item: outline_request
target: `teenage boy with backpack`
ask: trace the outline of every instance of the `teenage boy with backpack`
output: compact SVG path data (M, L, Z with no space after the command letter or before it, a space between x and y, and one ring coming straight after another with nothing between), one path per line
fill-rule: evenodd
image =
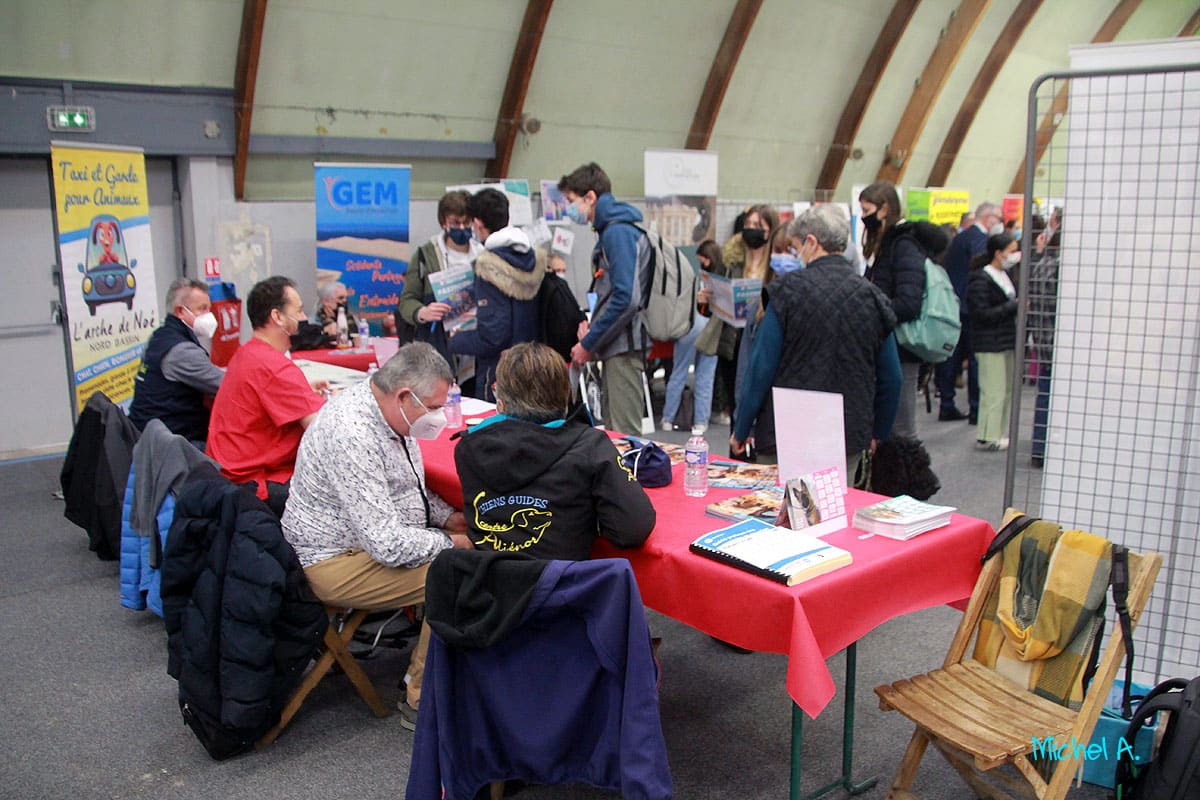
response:
M633 206L616 200L612 195L610 179L594 161L562 177L558 185L569 203L565 213L576 224L591 224L600 236L592 255L594 280L592 289L597 298L590 325L581 323L579 342L570 350L573 363L581 366L594 359L601 362L604 402L604 423L609 430L633 434L640 433L643 414L643 373L646 353L650 343L642 328L640 285L652 255L649 240L635 225L644 218Z

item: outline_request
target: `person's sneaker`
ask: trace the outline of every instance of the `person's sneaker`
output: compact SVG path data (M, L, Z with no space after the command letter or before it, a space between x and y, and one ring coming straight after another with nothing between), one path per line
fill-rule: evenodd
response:
M400 724L404 729L415 732L417 723L418 714L418 710L409 705L405 699L401 699L397 705L399 712L400 720Z
M672 432L676 429L673 423L665 418L661 419L661 430L665 432Z
M719 413L713 414L710 420L712 424L727 426L731 424L731 418L729 414L720 411Z
M995 442L983 440L976 440L975 446L975 450L994 452L1002 449L999 442Z
M998 450L1002 451L1006 451L1009 447L1010 443L1008 437L1002 437L998 443Z
M951 407L941 409L938 417L938 421L959 421L967 419L967 415L962 412L955 407Z

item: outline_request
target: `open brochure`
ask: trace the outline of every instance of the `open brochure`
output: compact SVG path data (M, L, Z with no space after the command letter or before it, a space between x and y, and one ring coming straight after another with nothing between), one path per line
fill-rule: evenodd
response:
M924 503L906 495L901 495L858 509L854 514L853 527L871 534L877 534L891 538L905 540L925 532L948 525L952 514L957 508Z
M709 488L743 489L748 490L775 486L778 478L778 467L773 464L759 464L717 459L710 461L707 468Z
M476 327L476 299L474 295L474 271L467 267L460 267L441 270L428 275L436 300L450 306L450 312L442 318L442 323L447 334L464 330L470 330Z
M746 519L757 519L772 523L777 519L784 499L783 488L771 485L751 492L708 504L705 512L711 516L730 521L738 521Z
M759 520L744 520L736 524L704 535L690 545L690 549L698 554L790 586L852 563L850 552L829 544L805 532L777 527Z
M709 307L712 314L733 327L742 328L747 324L750 311L762 290L762 281L758 278L730 278L702 271L701 278L703 285L710 290Z

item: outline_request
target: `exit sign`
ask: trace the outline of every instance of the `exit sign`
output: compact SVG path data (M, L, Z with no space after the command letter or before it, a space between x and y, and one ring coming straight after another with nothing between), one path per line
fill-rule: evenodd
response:
M70 131L83 132L94 131L96 126L94 108L89 106L47 106L47 124L50 131Z

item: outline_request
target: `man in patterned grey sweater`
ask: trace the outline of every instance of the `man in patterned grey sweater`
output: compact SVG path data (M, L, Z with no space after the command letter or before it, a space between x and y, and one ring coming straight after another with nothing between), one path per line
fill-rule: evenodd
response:
M424 601L425 571L438 553L450 547L471 548L464 516L426 488L422 455L416 439L435 439L446 424L442 409L453 377L444 358L426 342L406 345L369 379L332 399L305 432L300 445L282 524L284 535L296 551L314 592L327 604L364 609L391 609ZM424 624L406 675L407 697L400 704L402 726L414 730L429 630Z

